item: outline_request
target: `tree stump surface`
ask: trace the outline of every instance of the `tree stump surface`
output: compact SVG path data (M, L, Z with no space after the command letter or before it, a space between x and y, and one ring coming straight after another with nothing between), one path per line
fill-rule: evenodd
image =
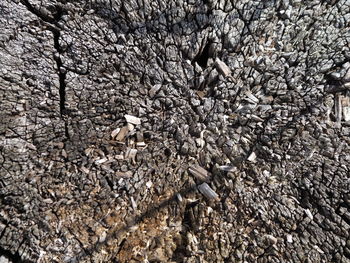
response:
M211 0L152 1L62 0L1 0L0 10L0 262L294 262L350 262L350 37L350 3L346 0L219 1Z

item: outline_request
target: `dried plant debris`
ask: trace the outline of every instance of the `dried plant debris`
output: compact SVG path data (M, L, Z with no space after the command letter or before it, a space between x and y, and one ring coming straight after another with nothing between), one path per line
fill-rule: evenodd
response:
M0 0L0 7L0 237L0 261L11 262L239 262L294 262L333 262L346 263L350 261L349 180L350 146L350 38L349 23L350 5L348 0L218 1L190 0L122 1Z

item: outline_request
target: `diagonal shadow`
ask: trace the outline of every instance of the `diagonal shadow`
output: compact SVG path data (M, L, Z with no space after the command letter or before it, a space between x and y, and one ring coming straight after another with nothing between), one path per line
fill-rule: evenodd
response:
M93 255L93 253L99 250L105 246L110 240L116 239L125 232L131 230L131 228L142 222L144 219L155 217L160 210L172 204L173 203L177 202L177 195L179 194L183 196L191 192L196 191L198 185L206 181L201 181L197 184L191 186L173 194L173 195L159 204L150 208L139 216L134 217L132 221L127 225L123 227L117 229L109 233L104 241L100 242L96 242L96 243L87 248L83 248L83 250L80 254L75 257L68 260L67 262L71 263L76 262L80 262L86 258ZM114 254L111 258L114 258Z

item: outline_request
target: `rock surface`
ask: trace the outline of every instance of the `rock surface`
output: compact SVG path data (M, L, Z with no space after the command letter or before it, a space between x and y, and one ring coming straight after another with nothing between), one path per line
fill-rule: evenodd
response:
M330 1L300 1L296 0L264 1L183 0L179 1L35 0L1 0L0 5L0 116L0 262L294 262L350 262L350 136L350 4L348 0ZM210 193L216 198L207 198L202 193Z

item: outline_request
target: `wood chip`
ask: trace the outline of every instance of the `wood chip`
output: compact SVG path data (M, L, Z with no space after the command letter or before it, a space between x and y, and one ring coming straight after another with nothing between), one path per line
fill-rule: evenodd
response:
M350 107L343 107L343 111L344 121L348 122L349 120L350 122Z
M249 100L250 101L253 103L257 104L259 101L259 99L254 96L250 91L248 91L245 93L247 97Z
M116 136L117 136L121 129L119 128L114 129L111 133L111 138L114 139L115 137Z
M231 75L231 71L229 67L222 61L218 58L215 61L215 65L219 73L223 75L225 77L229 76Z
M342 116L342 96L338 94L335 97L335 101L334 105L336 121L339 123L341 122Z
M124 159L124 155L120 154L116 155L115 154L115 159L119 160L123 160Z
M114 174L118 177L127 178L131 178L133 174L131 171L123 172L119 172L119 171Z
M64 147L64 143L62 142L56 142L52 143L52 145L60 149L63 149Z
M131 115L125 114L124 116L127 122L135 125L140 125L141 123L141 119L137 117Z
M128 127L126 126L124 126L119 132L116 138L117 141L123 141L126 136L126 135L129 131Z
M68 157L67 153L63 148L61 153L62 155L62 157L67 158Z
M138 147L145 147L146 145L146 143L144 142L137 142L136 145Z
M197 95L201 98L203 99L206 95L206 92L204 91L199 91L201 90L197 91L196 90Z
M88 156L89 156L93 153L94 149L92 148L86 148L84 151L85 155Z
M101 164L106 162L107 161L109 160L106 158L101 158L103 159L99 159L94 162L97 164Z
M198 186L199 191L207 198L211 200L214 200L219 201L219 197L217 193L212 189L211 188L207 183L202 183L202 184Z
M220 166L219 169L223 171L232 172L230 171L235 171L238 169L234 166L224 165L222 166Z
M191 165L189 168L189 172L196 178L201 181L207 181L209 179L209 175L207 171L205 169L198 165Z
M137 210L137 205L133 197L130 198L132 207L134 210Z
M344 120L345 121L347 122L350 121L350 97L346 96L348 97L343 97L341 102L342 106L342 112Z
M161 84L157 84L153 86L149 91L149 95L152 99L160 89L161 88Z
M259 122L263 122L265 120L256 115L252 114L251 117L252 120Z
M135 160L136 155L137 153L137 149L128 148L125 154L125 159L130 159Z
M310 210L309 209L305 209L305 214L312 220L313 220L313 216Z
M129 131L133 131L135 127L133 124L129 123L127 125Z
M83 166L79 168L81 169L80 170L85 173L88 174L89 174L90 170Z

